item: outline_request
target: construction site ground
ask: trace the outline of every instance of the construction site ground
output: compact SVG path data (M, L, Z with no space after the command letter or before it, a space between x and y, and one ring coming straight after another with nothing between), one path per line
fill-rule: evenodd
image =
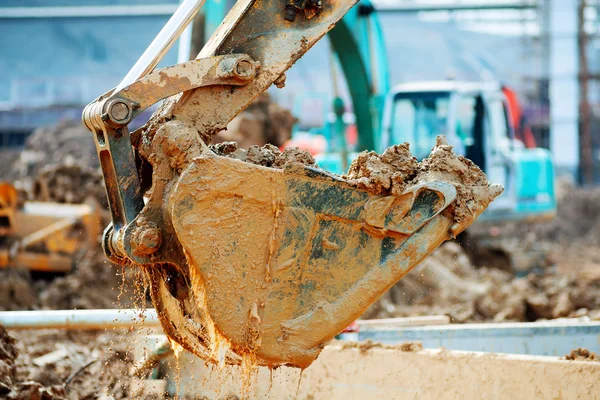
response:
M394 287L365 313L364 318L381 318L423 315L448 315L453 323L523 321L576 317L600 320L600 189L578 189L568 182L559 182L557 188L559 203L556 219L541 223L503 223L474 227L472 234L494 244L518 262L519 269L511 271L498 267L493 254L477 258L477 266L457 243L446 243ZM129 375L136 335L129 331L84 332L78 331L7 331L0 329L0 398L21 399L76 399L129 398L133 378ZM103 211L107 206L91 136L79 123L67 123L33 132L23 152L3 154L0 169L0 180L16 182L24 199L77 203L89 201L97 203ZM64 276L52 276L15 269L0 271L0 310L68 309L116 308L149 305L143 280L138 272L111 265L98 247L79 255L74 271ZM107 223L108 215L103 212L101 224Z

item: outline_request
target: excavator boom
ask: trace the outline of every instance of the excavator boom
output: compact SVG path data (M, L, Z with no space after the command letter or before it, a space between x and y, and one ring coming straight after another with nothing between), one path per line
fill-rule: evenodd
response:
M105 180L113 223L104 232L104 250L112 262L140 267L147 275L153 301L166 334L175 342L206 360L236 364L248 361L273 367L280 365L308 367L325 345L389 288L443 242L466 228L502 190L488 183L481 171L467 160L454 154L442 138L428 159L418 164L405 147L395 146L381 156L364 152L352 166L346 178L332 175L268 147L262 165L251 164L235 147L209 147L212 137L272 84L285 85L285 72L355 4L355 0L239 0L195 60L154 71L154 67L203 2L187 0L120 85L86 107L82 120L93 133ZM166 99L145 126L130 135L127 124L145 109L162 99Z

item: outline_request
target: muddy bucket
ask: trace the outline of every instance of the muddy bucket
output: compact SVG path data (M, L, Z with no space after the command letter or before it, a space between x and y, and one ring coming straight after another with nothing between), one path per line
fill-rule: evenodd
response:
M457 234L472 222L502 189L487 184L464 186L454 172L429 170L418 177L400 195L383 195L356 188L344 180L317 169L297 164L289 165L284 169L267 168L206 152L194 160L181 175L169 199L174 229L186 255L189 275L181 283L187 290L175 289L162 274L155 272L154 300L175 339L201 357L236 363L246 356L263 365L307 367L333 337L359 316L386 291L443 242ZM457 196L464 198L467 190L469 200L462 207L461 219L457 221Z

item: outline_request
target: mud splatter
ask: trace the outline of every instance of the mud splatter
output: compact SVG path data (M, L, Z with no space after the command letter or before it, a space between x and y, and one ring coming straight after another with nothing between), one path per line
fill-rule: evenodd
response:
M408 183L414 179L418 171L419 165L416 158L411 155L408 143L389 147L381 156L373 151L360 153L350 166L346 178L349 184L359 188L364 189L376 194L390 194L399 195L403 193Z
M585 348L578 348L573 350L568 354L565 357L566 360L587 361L591 361L600 362L600 357L593 352Z
M482 202L481 195L482 190L486 190L491 186L482 170L471 161L460 155L455 154L442 135L437 137L436 144L430 155L419 163L411 154L408 143L389 147L381 156L374 152L363 152L353 161L346 176L348 183L358 188L367 190L375 194L386 195L401 195L409 186L428 181L441 181L453 184L458 191L454 206L454 220L458 223L465 221L480 211ZM498 194L499 188L492 190L492 194Z

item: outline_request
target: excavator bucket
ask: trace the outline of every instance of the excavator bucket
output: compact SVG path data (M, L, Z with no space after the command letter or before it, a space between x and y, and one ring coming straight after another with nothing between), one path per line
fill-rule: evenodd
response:
M478 168L452 153L449 146L440 144L420 167L429 169L419 173L401 194L395 195L376 194L355 187L345 180L313 167L292 163L282 169L268 168L213 154L209 149L193 159L172 190L169 202L174 231L186 254L187 275L152 272L153 297L171 337L204 358L239 363L239 357L247 356L264 365L308 367L331 339L359 316L387 290L444 241L456 235L472 222L501 191L499 187L489 185ZM478 178L464 181L474 171Z
M196 59L159 70L155 66L200 7L202 0L184 0L169 22L115 90L106 93L85 108L82 120L93 133L107 189L112 221L102 237L107 258L122 265L140 267L147 275L152 297L164 330L173 341L206 360L235 364L287 365L305 368L313 362L324 346L385 292L445 240L452 238L468 226L503 189L489 184L484 174L471 162L458 155L441 139L429 158L418 164L402 144L379 156L374 153L361 153L345 179L297 162L272 163L271 167L256 165L209 148L212 137L273 83L280 87L285 84L285 71L341 19L357 0L299 2L274 0L238 0ZM145 126L130 135L127 124L151 105L166 99Z

